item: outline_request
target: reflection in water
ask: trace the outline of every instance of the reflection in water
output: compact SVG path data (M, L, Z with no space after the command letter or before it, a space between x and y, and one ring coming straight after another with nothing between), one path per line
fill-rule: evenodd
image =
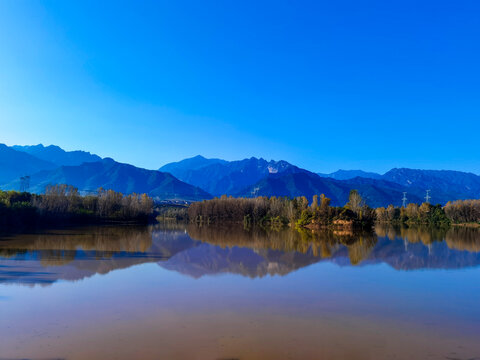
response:
M258 252L264 250L266 254L270 251L275 251L284 254L297 253L297 258L302 254L316 262L326 258L330 258L335 254L339 253L343 254L346 248L352 265L356 265L366 258L371 250L376 245L376 236L371 233L358 233L326 231L320 232L288 230L278 231L266 231L260 228L250 230L246 230L241 228L223 227L199 227L191 224L188 228L188 232L191 237L200 240L205 243L215 245L223 248L227 247L231 248L236 247L249 248Z
M447 243L450 248L458 250L479 253L480 251L480 232L478 228L460 227L454 227L447 232L445 238Z
M480 229L471 227L457 226L446 228L416 227L409 228L405 227L381 226L377 226L375 230L378 237L385 237L393 241L394 241L400 238L409 243L421 243L427 246L445 241L449 248L463 251L476 252L480 252Z
M443 228L445 229L416 227L411 228L399 227L376 227L376 233L379 239L379 245L374 250L373 254L369 257L369 261L384 262L397 269L405 270L424 269L451 269L478 266L480 262L479 246L480 242L480 229L460 227Z
M187 226L171 224L151 227L94 227L60 230L0 239L0 359L147 359L247 359L260 360L287 359L475 359L480 357L478 338L480 331L480 289L478 285L480 258L480 230L467 228L436 229L379 227L372 233L250 230L230 228ZM414 271L418 269L445 269L449 271Z
M75 230L61 230L44 233L21 235L9 240L4 240L0 242L0 256L7 258L22 255L30 257L34 254L38 255L38 260L45 266L64 265L74 260L77 253L81 250L96 259L109 258L116 254L123 252L134 253L144 253L148 252L152 244L151 232L146 227L95 227Z
M426 268L456 268L476 266L480 264L480 230L473 228L455 227L448 229L391 227L377 227L374 233L354 233L346 231L326 231L318 232L289 230L269 231L259 228L247 230L233 227L199 227L195 225L167 224L147 227L127 226L95 227L61 230L35 234L20 235L0 240L0 282L17 282L27 284L48 284L60 279L67 280L77 280L97 273L101 274L143 263L158 263L161 267L197 278L218 273L235 273L254 278L269 275L285 275L297 269L322 261L330 261L342 266L386 263L396 269L407 270Z
M188 232L191 237L207 243L223 247L245 247L258 250L263 249L275 250L283 252L296 252L304 254L311 253L316 257L328 258L343 246L352 249L352 264L355 264L362 260L357 258L359 251L367 253L369 249L375 245L376 241L375 235L371 233L358 233L344 232L340 233L332 231L314 232L305 230L301 231L292 230L274 231L266 231L260 228L249 230L233 227L199 227L191 224L188 228Z
M168 231L159 228L130 226L117 227L101 226L62 230L57 230L46 233L21 235L10 238L0 240L0 282L18 282L28 284L48 284L60 279L67 280L77 280L97 273L105 274L113 270L124 268L143 263L162 261L169 258L177 252L193 246L190 238L182 231Z

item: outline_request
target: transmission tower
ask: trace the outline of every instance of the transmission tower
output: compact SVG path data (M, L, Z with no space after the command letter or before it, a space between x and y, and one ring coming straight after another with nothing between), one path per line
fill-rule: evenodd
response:
M406 206L407 198L406 196L407 192L403 192L402 204L402 208L403 207L405 208Z
M23 192L27 192L29 190L30 182L30 176L22 176L20 179L21 183L20 184L20 191Z
M426 190L426 195L425 197L426 203L430 203L431 196L430 195L430 191L432 190Z

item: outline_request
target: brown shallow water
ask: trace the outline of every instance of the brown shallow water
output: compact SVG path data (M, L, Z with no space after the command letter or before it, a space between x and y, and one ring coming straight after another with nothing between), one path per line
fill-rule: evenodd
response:
M480 359L480 232L476 229L458 229L444 230L378 228L374 234L271 232L173 226L167 227L98 227L61 230L14 236L0 240L0 359L389 359Z

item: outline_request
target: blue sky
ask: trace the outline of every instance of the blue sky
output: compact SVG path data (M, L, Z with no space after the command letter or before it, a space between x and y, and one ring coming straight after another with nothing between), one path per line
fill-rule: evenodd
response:
M314 171L358 168L382 172L394 167L458 169L480 173L479 140L480 130L480 1L263 1L177 1L161 2L4 0L0 3L0 142L10 144L56 144L68 150L81 149L147 168L157 168L167 162L199 154L231 160L253 156L289 161Z

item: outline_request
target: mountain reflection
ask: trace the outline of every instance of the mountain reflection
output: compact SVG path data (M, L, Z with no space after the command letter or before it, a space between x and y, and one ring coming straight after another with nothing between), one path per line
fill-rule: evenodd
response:
M309 265L327 260L342 266L362 266L378 263L384 263L398 270L433 269L452 269L480 265L480 229L457 227L446 229L388 227L378 226L373 233L356 233L345 231L328 231L318 232L289 230L267 231L257 228L249 230L232 227L200 227L193 225L170 224L146 227L127 226L91 227L52 231L35 234L21 235L0 239L0 283L42 284L47 285L59 280L77 280L97 274L105 274L111 271L145 263L156 263L163 268L197 278L202 276L225 273L239 274L253 278L271 275L284 275Z

